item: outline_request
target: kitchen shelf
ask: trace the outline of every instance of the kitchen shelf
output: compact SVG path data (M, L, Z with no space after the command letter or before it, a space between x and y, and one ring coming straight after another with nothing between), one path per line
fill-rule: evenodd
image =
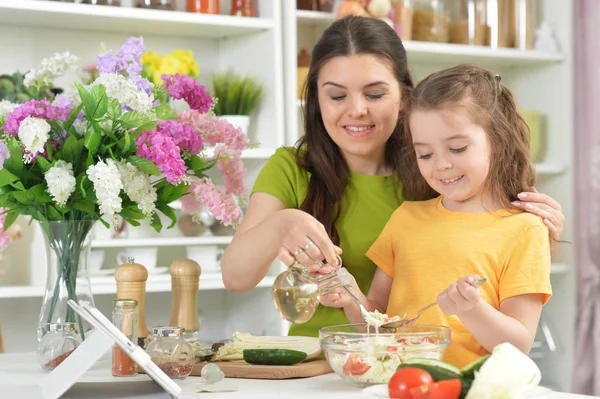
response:
M119 238L103 240L92 240L91 244L92 248L117 248L152 247L175 247L201 245L226 245L230 243L232 239L232 236L201 236L197 237L167 237L145 238Z
M270 156L274 154L276 149L274 148L250 148L242 152L241 158L244 160L267 160ZM214 157L214 148L208 147L205 151L206 157L210 158Z
M40 286L0 286L0 299L23 298L32 298L43 297L45 288ZM157 275L150 275L146 284L146 293L171 292L171 277L168 273ZM91 277L91 284L93 295L99 295L116 294L116 283L113 276L101 277ZM214 273L200 275L199 288L200 291L213 290L224 290L221 273ZM257 288L268 288L272 286L276 276L266 276L257 286Z
M95 31L131 34L219 39L250 34L273 29L274 23L272 19L266 18L241 17L222 15L212 15L174 11L169 11L123 7L119 7L31 0L0 0L0 24L75 30L80 31Z
M564 58L562 54L542 52L533 50L525 51L509 48L499 48L495 49L488 47L446 43L427 42L406 40L402 42L407 52L409 64L453 64L468 63L485 64L495 68L505 66L528 66L560 63ZM334 13L320 12L316 11L296 10L296 17L298 25L326 26L336 20Z

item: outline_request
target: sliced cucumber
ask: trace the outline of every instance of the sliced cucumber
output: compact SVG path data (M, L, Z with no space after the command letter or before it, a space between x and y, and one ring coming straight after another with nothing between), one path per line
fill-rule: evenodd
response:
M479 370L487 360L490 356L490 354L487 354L467 365L460 370L460 372L462 376L467 378L474 379L475 372Z
M405 360L405 362L399 365L398 369L402 368L411 367L419 368L428 372L437 383L437 381L461 378L461 373L460 369L451 364L440 360L427 358L413 358Z
M307 354L304 352L287 349L243 349L243 358L246 363L264 365L293 365L302 362L307 358Z

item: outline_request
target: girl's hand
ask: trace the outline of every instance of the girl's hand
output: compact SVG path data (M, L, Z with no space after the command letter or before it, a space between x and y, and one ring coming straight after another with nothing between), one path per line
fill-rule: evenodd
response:
M323 294L320 301L322 305L329 307L341 308L345 308L351 306L356 306L355 302L348 294L344 289L340 288L336 288ZM346 286L354 295L358 297L363 296L353 276L350 275L352 280L352 284L347 284Z
M557 241L559 240L564 227L565 218L562 212L560 204L552 198L545 194L538 192L535 187L531 187L530 191L518 194L520 201L511 202L515 207L542 217L545 224L548 228L552 238Z
M459 315L470 311L478 304L481 299L480 290L472 285L475 281L479 279L479 276L474 275L464 277L453 283L445 290L437 296L437 302L440 309L447 315Z
M339 247L335 246L329 237L323 225L311 215L305 212L295 209L286 209L279 211L280 249L277 257L286 265L291 265L298 262L307 267L310 273L315 273L328 274L336 268L340 267L337 256L343 252ZM326 263L323 268L319 262Z

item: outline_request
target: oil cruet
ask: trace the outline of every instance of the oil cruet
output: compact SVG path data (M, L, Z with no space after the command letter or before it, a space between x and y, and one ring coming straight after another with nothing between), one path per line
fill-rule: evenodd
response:
M277 309L283 318L293 323L301 324L306 322L312 318L319 304L321 295L333 289L342 287L353 282L353 277L349 274L345 268L341 267L326 275L318 275L310 274L305 266L296 262L285 271L278 275L275 280L272 287L272 293L274 302ZM342 263L341 257L338 256L338 261L341 266ZM322 262L318 261L321 265L325 265Z

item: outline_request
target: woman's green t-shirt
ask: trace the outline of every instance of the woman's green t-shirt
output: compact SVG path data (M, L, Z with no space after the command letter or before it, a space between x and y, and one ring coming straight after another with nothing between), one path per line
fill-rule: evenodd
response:
M340 239L340 246L343 251L342 257L343 265L355 278L362 292L367 294L376 269L376 265L364 255L378 236L394 211L400 206L402 199L400 186L393 184L393 176L369 176L351 172L349 178L349 182L342 201L343 205L336 226ZM291 147L283 147L276 150L275 154L271 156L260 172L251 192L262 192L275 196L288 208L300 208L306 196L311 174L298 166L294 156L295 149ZM318 336L318 329L324 326L349 323L342 309L320 306L313 317L307 323L291 325L289 335Z

